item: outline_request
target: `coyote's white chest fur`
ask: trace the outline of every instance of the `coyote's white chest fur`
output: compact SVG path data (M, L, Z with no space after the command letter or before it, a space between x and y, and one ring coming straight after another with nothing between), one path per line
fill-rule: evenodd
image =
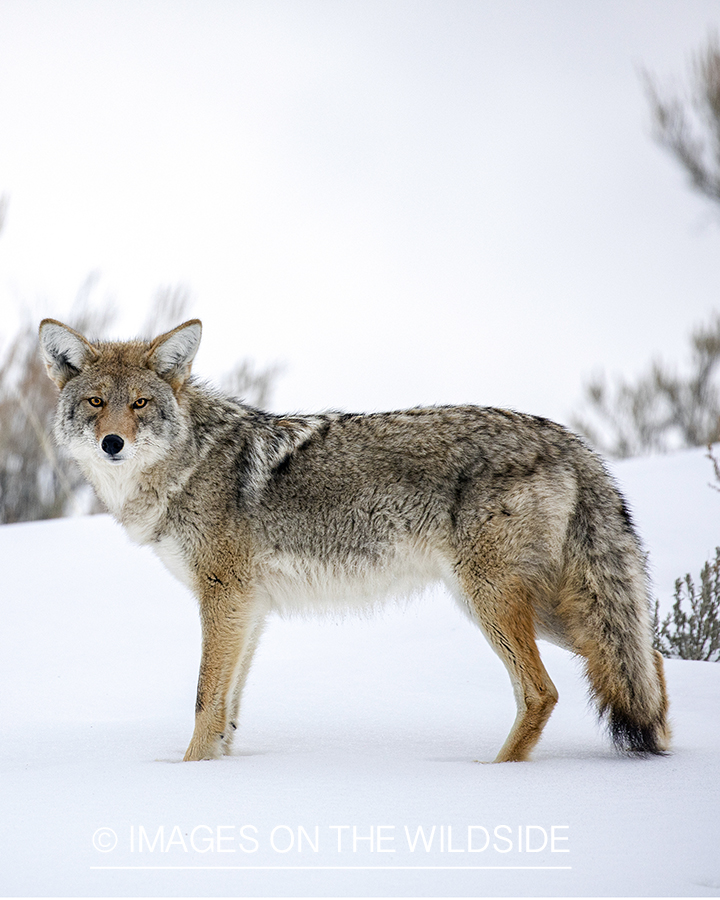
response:
M179 581L192 590L195 588L191 567L188 563L187 555L177 539L170 535L164 535L152 542L152 548L166 567Z

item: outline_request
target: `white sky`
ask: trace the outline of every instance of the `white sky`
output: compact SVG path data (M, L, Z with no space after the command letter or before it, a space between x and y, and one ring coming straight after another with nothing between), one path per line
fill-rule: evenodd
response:
M0 337L12 327L20 304L62 319L90 271L101 273L95 297L113 297L122 312L117 333L129 336L139 329L149 300L160 285L187 284L206 332L195 370L213 378L239 358L284 365L273 406L284 409L376 409L445 401L505 405L565 420L578 403L584 378L600 369L632 375L657 354L681 361L688 332L720 304L720 217L690 190L675 163L653 144L639 69L647 66L666 86L687 75L689 57L720 24L719 0L593 0L466 0L314 0L235 2L44 2L0 0L0 188L11 200L0 247Z

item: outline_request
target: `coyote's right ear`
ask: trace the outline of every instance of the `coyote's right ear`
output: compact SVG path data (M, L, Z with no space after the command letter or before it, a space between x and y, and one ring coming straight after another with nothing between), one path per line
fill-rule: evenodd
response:
M53 319L45 319L40 323L39 333L41 350L48 374L52 381L61 389L88 364L98 357L98 352L83 336L71 328Z

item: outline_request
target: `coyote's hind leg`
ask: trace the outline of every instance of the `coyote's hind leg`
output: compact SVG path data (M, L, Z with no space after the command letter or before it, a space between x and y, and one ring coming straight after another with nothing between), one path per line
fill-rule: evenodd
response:
M527 760L553 710L558 698L557 690L541 661L535 638L534 620L529 591L516 578L500 587L483 578L476 579L465 575L460 581L476 620L490 644L505 666L511 679L517 707L516 719L494 762L522 761Z

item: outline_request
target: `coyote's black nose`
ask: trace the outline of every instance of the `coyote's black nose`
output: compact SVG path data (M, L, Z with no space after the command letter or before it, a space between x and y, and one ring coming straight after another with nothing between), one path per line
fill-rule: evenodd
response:
M110 456L115 456L123 449L124 441L119 435L111 434L104 437L101 443L102 450Z

